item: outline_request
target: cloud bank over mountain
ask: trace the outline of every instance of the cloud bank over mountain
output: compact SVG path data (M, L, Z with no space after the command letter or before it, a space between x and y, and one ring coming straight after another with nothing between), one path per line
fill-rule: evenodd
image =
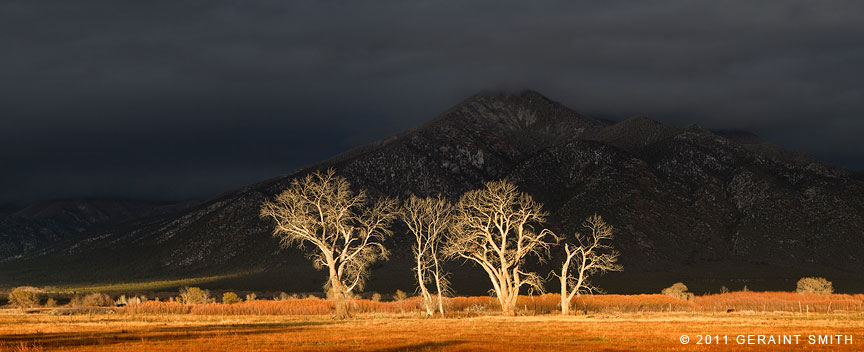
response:
M536 89L588 115L621 120L641 114L678 127L695 122L710 129L743 128L774 143L816 155L819 160L864 169L864 150L854 147L864 127L864 89L861 85L864 24L864 4L853 2L766 1L725 3L664 1L575 4L568 2L473 2L469 3L401 2L249 2L209 1L126 3L95 1L85 3L9 1L0 4L0 47L9 48L0 58L0 159L0 203L89 195L169 199L197 197L281 174L362 144L414 127L474 92L485 89Z

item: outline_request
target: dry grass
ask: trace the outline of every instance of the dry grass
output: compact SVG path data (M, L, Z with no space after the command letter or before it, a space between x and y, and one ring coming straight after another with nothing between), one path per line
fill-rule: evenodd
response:
M829 295L782 292L733 292L729 293L700 296L688 301L659 294L631 295L608 295L578 296L573 299L573 310L576 314L671 312L724 312L729 311L816 313L837 311L864 312L864 295L833 294ZM230 304L213 303L200 305L151 301L116 309L116 313L137 314L245 315L328 315L335 309L331 301L314 298L276 300L260 300ZM404 300L383 302L366 299L352 300L350 305L353 313L420 313L421 299L416 296ZM458 316L496 313L500 308L496 298L485 296L453 297L446 299L447 311ZM520 296L517 307L521 315L557 314L560 310L559 294L545 294L536 296Z
M789 349L862 350L859 339L864 338L864 295L826 295L779 292L736 292L703 296L687 301L663 295L609 295L576 297L573 302L576 315L565 317L557 315L559 295L520 296L518 317L500 317L497 300L492 297L452 297L446 301L450 312L446 318L422 318L419 298L385 302L360 299L351 301L354 317L344 321L332 319L333 305L327 300L310 298L279 301L261 300L226 305L214 303L200 305L150 301L126 307L100 310L111 314L76 314L70 315L22 314L21 310L7 309L0 317L0 350L21 351L67 350L72 351L206 351L231 350L277 351L286 350L331 351L354 350L361 351L446 350L467 351L576 350L694 350ZM805 336L800 344L792 346L741 346L734 342L739 334L799 334ZM683 334L729 335L729 346L682 345L677 339ZM854 335L854 345L813 346L806 343L806 336L812 334Z
M864 312L864 295L860 294L851 295L847 294L825 294L782 292L734 292L730 293L701 296L698 296L692 301L703 310L707 311L733 309L754 311L803 312L801 311L818 312L845 311Z
M52 317L33 315L0 316L0 340L10 350L121 351L218 351L226 350L255 351L426 351L449 350L457 351L596 350L654 350L658 351L723 350L814 350L861 350L861 341L855 340L852 345L814 346L804 343L792 346L741 346L734 343L735 336L742 334L851 334L857 339L864 337L864 317L860 314L811 314L808 319L792 313L748 314L715 314L699 312L695 313L654 313L640 314L518 317L487 316L451 319L423 319L394 314L382 316L368 315L344 321L331 320L325 317L241 316L226 317L202 315L133 315L61 316ZM731 344L723 346L683 345L678 341L681 334L729 335Z
M181 314L204 315L328 315L335 309L332 301L316 298L305 298L303 299L290 299L277 301L267 300L259 300L243 302L232 304L212 303L199 305L174 302L163 302L149 301L115 310L119 313L132 314ZM392 313L419 312L421 301L420 297L413 297L403 301L395 302L378 302L365 299L351 300L350 306L352 313Z

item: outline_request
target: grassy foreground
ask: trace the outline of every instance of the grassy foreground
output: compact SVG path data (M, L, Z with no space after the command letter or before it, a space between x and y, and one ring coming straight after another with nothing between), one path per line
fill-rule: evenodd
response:
M501 316L496 298L486 296L446 297L447 314L442 318L423 317L420 297L385 301L357 299L349 301L354 317L347 320L332 319L333 302L315 297L280 299L261 299L229 304L213 302L198 304L150 300L123 306L77 306L72 304L24 309L0 308L0 351L415 351L483 351L652 350L658 351L743 350L864 350L864 295L830 294L802 294L787 292L733 292L700 296L685 300L662 295L608 295L580 296L572 301L574 316L560 317L560 297L556 294L519 297L516 317ZM800 335L795 343L779 343L778 335ZM809 336L844 336L812 344ZM687 336L687 344L680 343L683 334ZM773 345L768 336L776 337Z
M158 314L73 315L69 316L15 315L0 315L0 342L9 351L269 351L504 351L629 350L684 351L725 350L862 350L864 334L864 317L859 313L811 314L807 317L783 312L758 314L748 313L713 314L702 312L655 313L563 316L550 315L509 317L483 316L466 318L422 319L413 314L369 314L342 321L320 316L233 316ZM736 336L749 334L776 335L802 335L800 343L789 345L741 345L736 342ZM853 335L852 344L812 345L806 341L810 334ZM697 335L729 336L727 343L697 344ZM680 337L685 334L692 338L688 344L681 344Z

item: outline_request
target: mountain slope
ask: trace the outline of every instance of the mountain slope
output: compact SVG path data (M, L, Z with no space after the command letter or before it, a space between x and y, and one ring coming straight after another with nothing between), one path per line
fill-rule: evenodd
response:
M766 144L747 135L710 131L694 126L678 129L643 117L612 124L581 115L532 91L515 94L483 93L473 96L422 126L389 139L357 149L302 170L230 192L187 210L150 216L106 230L90 233L87 240L30 251L23 259L0 266L0 272L24 283L25 273L40 272L43 282L62 282L69 271L82 281L110 281L173 276L207 275L257 268L283 277L270 283L280 290L307 291L319 288L323 278L297 249L280 249L270 234L272 225L257 216L260 203L286 187L292 179L312 170L331 167L369 194L403 198L410 194L427 195L440 192L452 198L489 180L508 178L541 201L552 214L548 226L558 233L569 236L585 217L597 211L614 225L625 272L608 276L604 285L614 292L651 292L680 279L699 290L718 290L720 284L745 280L752 289L782 289L802 275L827 275L836 278L835 285L841 291L859 284L850 278L864 263L864 248L860 245L864 228L864 184L846 171L804 162L795 154L773 148L753 147ZM411 251L403 228L397 227L391 244L395 258L374 268L370 290L410 289L413 285L406 263ZM487 286L476 270L453 263L455 287L459 293L483 293ZM551 267L539 268L545 275Z
M118 199L70 199L36 203L19 210L0 216L0 262L9 260L30 251L36 250L57 243L77 239L80 234L144 215L162 205L161 203Z

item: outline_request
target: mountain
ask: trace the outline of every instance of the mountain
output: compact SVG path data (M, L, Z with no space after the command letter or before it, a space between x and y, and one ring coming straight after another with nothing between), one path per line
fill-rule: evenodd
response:
M13 205L7 204L2 204L4 205L0 205L0 217L13 213L18 210L19 210L19 207Z
M551 215L547 225L562 236L570 236L584 218L597 211L616 227L615 247L620 250L625 272L606 275L599 283L612 292L654 292L679 280L698 291L719 291L721 284L736 289L745 284L752 289L792 289L796 280L803 275L828 276L839 291L862 289L857 273L864 265L864 183L849 171L818 164L802 154L786 151L743 131L710 131L698 126L672 127L642 116L615 123L582 115L531 90L513 94L489 92L474 95L417 128L276 178L235 190L188 208L146 216L102 230L87 232L87 238L28 251L15 261L0 264L0 273L16 283L53 284L71 280L103 282L211 275L258 270L258 281L212 283L293 291L318 291L324 278L296 248L282 249L271 235L272 225L258 217L259 204L285 188L292 179L317 169L331 168L371 195L403 198L411 194L428 195L440 192L454 200L463 192L479 187L486 181L507 178L542 202ZM404 229L397 226L391 243L394 258L375 267L368 290L386 292L413 288L408 263L411 250ZM451 263L455 290L462 294L483 294L489 287L477 268ZM547 264L536 268L545 275L554 267Z
M0 262L7 261L31 251L43 248L54 243L78 239L80 234L144 215L162 204L152 202L118 199L71 199L40 202L21 209L8 208L6 212L0 214Z

